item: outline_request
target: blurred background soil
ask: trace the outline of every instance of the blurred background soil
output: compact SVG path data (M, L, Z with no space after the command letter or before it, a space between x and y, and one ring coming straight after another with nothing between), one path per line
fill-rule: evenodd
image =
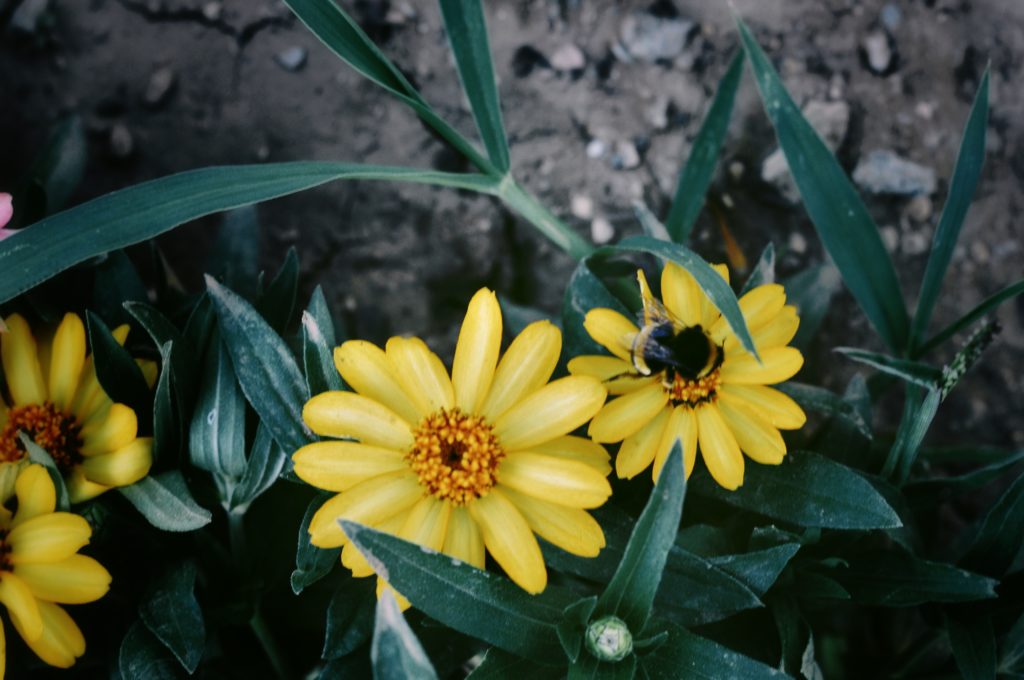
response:
M279 2L267 0L0 0L0 188L12 185L62 116L81 114L89 137L89 160L75 203L147 179L209 165L324 159L457 170L465 166L408 111L332 55ZM991 64L991 105L986 166L931 327L935 331L1021 276L1024 160L1024 3L1019 0L734 0L798 101L856 179L896 263L908 304L914 302L972 98L986 64ZM488 0L485 5L515 174L573 227L600 244L640 232L630 205L640 199L664 216L681 165L738 40L727 1ZM338 183L260 206L266 268L275 270L290 245L300 252L303 296L318 283L355 335L379 341L394 333L415 333L449 353L465 303L479 286L488 285L514 301L557 314L574 262L490 199L456 191L385 183ZM751 78L746 74L713 192L730 231L751 264L769 241L777 248L779 276L792 274L825 257L779 157ZM1003 331L982 362L941 408L932 436L947 443L1024 445L1024 303L1021 298L1000 310ZM384 50L455 127L472 134L474 123L459 89L436 4L428 0L340 0ZM838 344L881 349L849 294L838 294L805 371L839 390L857 367L829 350ZM162 237L161 244L188 287L201 288L202 256L219 220L211 217ZM713 262L726 260L723 232L706 210L695 230L694 247Z

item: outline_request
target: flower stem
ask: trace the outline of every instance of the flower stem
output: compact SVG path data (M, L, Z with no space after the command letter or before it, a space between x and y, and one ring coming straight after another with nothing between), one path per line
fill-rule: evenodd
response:
M269 660L277 677L283 680L294 677L289 671L283 654L268 626L261 610L257 608L250 620L249 625L253 633L259 641L262 648Z

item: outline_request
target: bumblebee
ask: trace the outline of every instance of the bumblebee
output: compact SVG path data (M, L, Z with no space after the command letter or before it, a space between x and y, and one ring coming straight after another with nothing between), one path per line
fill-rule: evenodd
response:
M632 364L640 375L647 376L658 373L670 368L680 377L689 380L697 380L708 375L723 362L724 352L706 334L700 325L686 326L653 296L642 270L637 273L643 306L641 328L633 340L630 349Z

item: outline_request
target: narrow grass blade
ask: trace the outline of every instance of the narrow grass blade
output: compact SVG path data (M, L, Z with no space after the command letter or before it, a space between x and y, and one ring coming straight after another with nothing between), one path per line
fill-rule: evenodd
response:
M969 327L978 320L1005 302L1024 292L1024 279L1005 288L988 298L967 314L938 333L921 346L913 355L920 356L946 341L959 332Z
M390 591L385 591L377 602L374 631L371 649L374 680L437 680L437 675L421 644L405 620L394 596Z
M468 99L482 139L491 161L502 174L508 173L510 167L509 150L503 124L496 81L494 73L485 20L481 0L440 0L440 6L448 36L464 90Z
M941 391L934 386L924 390L908 384L906 388L906 399L895 441L889 453L881 473L883 477L892 477L897 485L901 485L908 479L922 442L935 415L941 399Z
M833 350L842 354L857 362L865 364L885 373L896 376L908 383L927 388L936 387L941 381L943 377L942 370L924 363L901 359L878 353L847 347L837 347Z
M964 564L973 569L995 576L1002 576L1011 566L1021 547L1024 534L1024 475L1020 475L1003 494L990 510L984 519L974 543L964 560Z
M901 351L906 347L909 330L909 321L896 274L878 231L863 202L834 156L804 117L784 87L777 73L743 21L737 18L739 32L759 88L764 105L811 219L825 247L835 262L847 286L883 339L892 350Z
M0 302L6 301L76 264L96 255L150 239L181 224L206 215L286 195L341 179L372 179L417 182L491 193L498 183L484 176L425 171L408 168L317 161L273 164L211 167L171 175L110 193L42 220L0 242Z
M331 0L284 0L289 7L310 30L319 39L333 52L362 75L383 88L409 106L432 128L483 172L492 175L500 175L490 161L434 111L401 73L348 14Z
M989 71L986 69L974 101L962 139L947 199L933 241L911 330L909 350L913 351L918 343L923 340L950 261L966 215L980 177L984 159L988 112Z
M665 226L674 243L684 243L688 240L694 224L704 204L706 193L713 177L733 109L736 94L743 70L744 53L740 50L733 58L726 72L720 81L712 104L695 139L689 156L679 176L670 211L665 221Z
M573 258L579 260L594 252L594 246L555 215L532 195L525 190L508 176L496 185L480 191L496 194L513 211L528 221L540 232Z
M972 617L948 615L945 622L956 664L965 680L988 680L996 677L996 642L991 619L987 616L981 615Z

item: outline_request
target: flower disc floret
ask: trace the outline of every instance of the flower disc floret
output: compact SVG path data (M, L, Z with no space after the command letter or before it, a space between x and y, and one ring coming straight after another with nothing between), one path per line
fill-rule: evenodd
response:
M25 457L25 449L17 434L22 432L51 455L59 469L66 474L83 461L80 451L82 445L81 426L75 417L59 410L50 401L42 404L31 404L11 409L7 417L7 423L0 430L0 462L16 462Z
M496 483L498 466L505 455L491 426L483 417L466 415L457 408L441 410L424 418L414 433L414 443L406 457L412 470L418 475L420 485L436 498L450 501L459 507L486 495Z

